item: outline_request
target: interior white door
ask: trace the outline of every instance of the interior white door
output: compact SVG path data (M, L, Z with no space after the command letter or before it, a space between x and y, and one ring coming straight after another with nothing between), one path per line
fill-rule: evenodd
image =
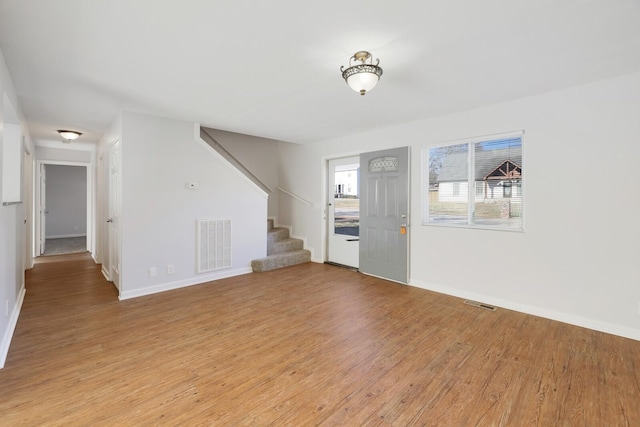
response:
M31 268L33 253L33 240L29 230L32 220L30 221L33 215L31 211L32 207L32 190L34 186L32 175L33 169L31 159L31 153L24 144L24 136L22 137L23 153L23 167L22 171L23 179L23 198L24 202L22 210L23 216L22 236L23 248L23 270ZM22 275L24 284L25 276Z
M109 197L108 206L109 217L107 220L109 232L109 278L119 290L120 288L121 261L120 246L120 223L121 201L121 190L120 175L121 171L120 164L120 141L116 140L110 145L109 154Z
M363 273L403 283L408 283L409 265L408 261L409 223L409 147L398 148L361 154L360 159L361 170L360 175L361 201L359 270Z
M333 159L328 162L328 207L327 211L328 225L327 261L356 268L359 268L359 222L360 212L359 185L358 181L360 164L359 157L348 157L350 158Z
M39 187L40 209L39 228L39 255L44 255L46 248L46 180L46 165L41 163L40 168L40 178Z

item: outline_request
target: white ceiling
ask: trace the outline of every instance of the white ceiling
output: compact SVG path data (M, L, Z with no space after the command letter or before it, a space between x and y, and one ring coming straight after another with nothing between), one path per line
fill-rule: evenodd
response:
M54 130L64 128L83 131L82 142L96 142L121 109L192 121L218 129L299 143L311 142L494 103L633 72L640 72L640 0L367 0L326 0L314 2L295 0L193 0L169 1L131 0L0 0L0 46L14 80L20 103L36 144L61 140ZM385 71L378 86L362 98L342 81L339 68L357 50L370 50Z

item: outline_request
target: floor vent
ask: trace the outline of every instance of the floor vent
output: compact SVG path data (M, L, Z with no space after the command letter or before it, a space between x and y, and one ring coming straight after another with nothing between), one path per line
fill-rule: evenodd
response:
M231 220L204 219L198 220L197 241L197 257L198 263L196 272L201 273L231 267Z
M498 309L494 306L493 306L483 303L475 301L469 300L464 300L465 304L491 311L495 311Z

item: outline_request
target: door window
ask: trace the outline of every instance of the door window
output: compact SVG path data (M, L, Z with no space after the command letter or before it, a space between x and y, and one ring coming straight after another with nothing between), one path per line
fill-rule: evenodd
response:
M352 236L359 236L360 201L358 188L359 164L351 164L349 165L336 166L334 174L334 180L335 184L334 193L334 234Z

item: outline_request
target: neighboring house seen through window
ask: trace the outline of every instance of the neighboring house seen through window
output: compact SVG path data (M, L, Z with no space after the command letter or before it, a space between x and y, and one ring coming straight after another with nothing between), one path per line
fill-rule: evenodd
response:
M424 168L429 170L424 178L429 182L424 184L425 191L423 206L423 225L444 225L512 230L523 230L523 194L522 190L523 172L522 152L523 140L523 132L471 139L467 142L433 147L423 150Z

